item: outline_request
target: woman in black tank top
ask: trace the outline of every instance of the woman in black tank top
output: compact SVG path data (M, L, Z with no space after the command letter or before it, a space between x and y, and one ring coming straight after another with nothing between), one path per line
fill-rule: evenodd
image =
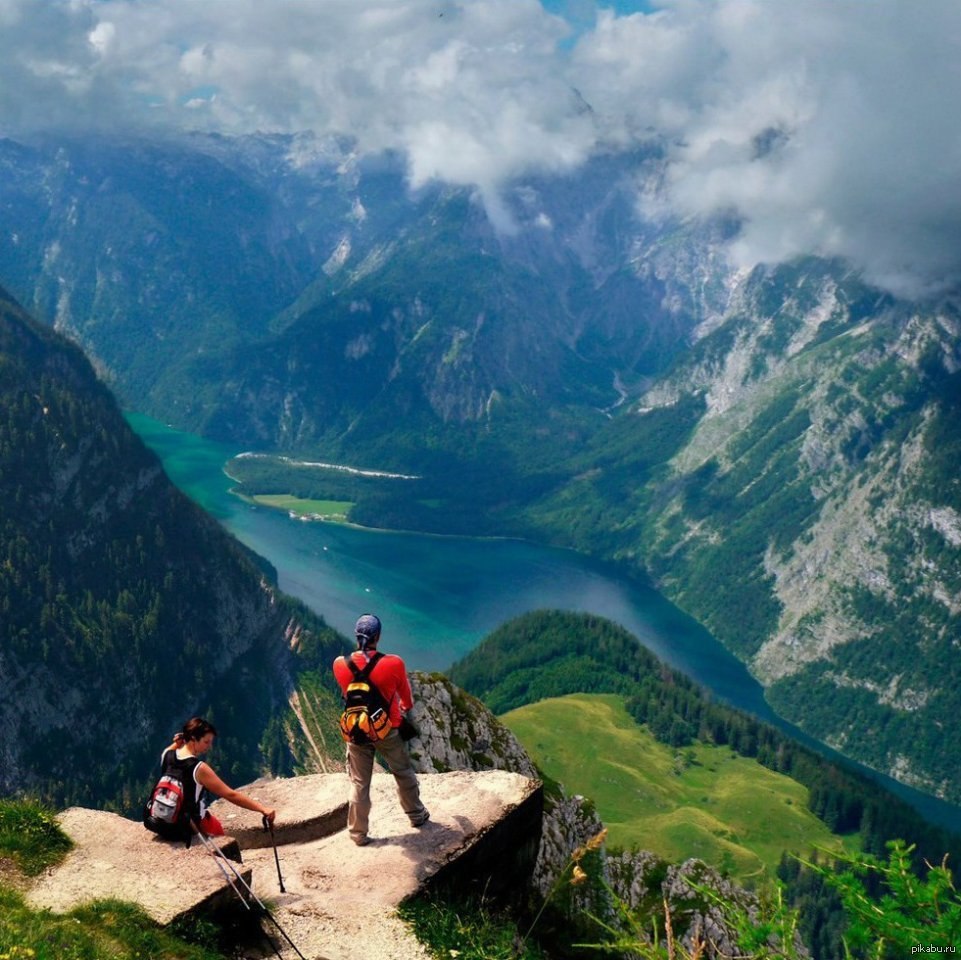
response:
M178 769L183 775L181 779L185 787L185 800L191 804L204 832L213 835L223 834L223 828L206 810L204 790L238 806L262 814L272 826L277 812L265 806L246 794L227 785L201 757L211 748L217 732L213 725L201 718L195 717L185 723L183 730L175 735L173 741L163 754L164 774L168 765Z

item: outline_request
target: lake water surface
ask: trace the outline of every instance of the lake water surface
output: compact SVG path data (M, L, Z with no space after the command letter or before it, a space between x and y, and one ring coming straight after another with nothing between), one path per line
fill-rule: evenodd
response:
M770 719L774 718L760 687L743 666L702 627L652 589L625 578L612 568L570 551L542 547L519 540L437 536L379 531L330 522L294 520L284 511L253 505L229 493L232 483L222 470L226 461L238 451L169 428L141 415L129 414L130 423L161 458L172 480L226 526L239 540L269 560L277 570L279 588L300 599L349 638L360 613L376 612L384 623L384 640L415 669L443 670L476 646L485 635L513 616L543 608L592 612L622 624L653 652L733 704Z
M595 613L623 625L656 655L712 691L716 697L771 722L837 760L839 756L778 717L763 698L763 690L746 669L710 633L652 589L622 576L617 570L573 552L542 547L518 540L447 537L376 531L334 523L292 520L285 512L250 504L229 493L232 483L222 470L227 460L240 452L173 429L139 414L127 414L132 427L161 458L169 477L246 545L267 559L276 568L279 588L303 602L349 638L358 615L373 611L383 620L385 649L402 655L411 669L443 670L472 649L488 633L508 619L532 610L548 608ZM873 776L903 796L929 817L955 829L961 821L961 811L873 772Z

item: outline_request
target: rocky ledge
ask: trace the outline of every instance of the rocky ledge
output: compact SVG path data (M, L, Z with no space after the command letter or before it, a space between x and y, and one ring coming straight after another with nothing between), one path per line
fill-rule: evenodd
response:
M347 780L344 774L323 774L276 780L260 780L242 789L279 811L274 833L278 859L258 816L219 801L214 808L231 836L217 841L303 954L311 960L340 960L356 955L358 941L365 943L365 954L388 960L412 960L428 956L394 914L399 902L438 885L493 891L521 887L530 879L541 834L542 792L539 781L504 771L421 774L422 798L432 814L428 824L413 829L398 805L391 776L375 775L372 787L371 843L357 848L346 833ZM92 899L116 898L140 904L159 924L229 903L234 894L205 845L195 842L190 849L158 840L140 824L103 811L71 808L60 815L60 824L76 845L65 860L35 881L26 896L33 905L61 912ZM278 861L285 892L279 890Z

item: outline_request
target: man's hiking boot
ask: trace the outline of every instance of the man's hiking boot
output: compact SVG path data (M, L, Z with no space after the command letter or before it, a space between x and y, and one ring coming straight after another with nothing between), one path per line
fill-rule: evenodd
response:
M368 835L364 834L351 834L351 839L355 845L362 846L366 845L370 843L370 839Z
M411 819L411 825L415 827L420 827L427 823L430 819L429 811L425 810L423 814L416 819Z

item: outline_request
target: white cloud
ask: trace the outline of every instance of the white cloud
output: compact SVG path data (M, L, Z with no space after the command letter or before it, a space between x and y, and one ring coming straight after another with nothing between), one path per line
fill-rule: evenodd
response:
M732 251L743 265L808 252L847 255L877 280L899 291L917 292L956 282L961 272L961 8L957 0L791 0L663 0L656 13L621 16L603 10L590 22L587 0L581 3L576 37L535 0L223 0L211 3L181 0L0 0L0 134L19 136L43 129L157 125L239 132L308 130L353 135L362 151L403 150L414 185L435 178L478 187L493 218L509 225L499 187L534 170L569 170L595 151L657 138L669 148L666 203L685 216L729 208L739 212L746 226Z
M106 55L109 51L109 47L116 33L116 29L112 23L108 21L101 21L92 29L88 35L88 39L91 45L102 55Z
M733 252L744 265L810 252L843 255L864 268L872 279L900 293L919 293L957 284L961 268L961 5L953 0L930 0L914 5L892 0L809 0L787 3L744 0L680 1L651 16L603 17L575 51L585 96L607 117L613 132L626 140L652 129L672 144L668 179L671 201L681 212L702 213L720 209L736 209L746 224Z

